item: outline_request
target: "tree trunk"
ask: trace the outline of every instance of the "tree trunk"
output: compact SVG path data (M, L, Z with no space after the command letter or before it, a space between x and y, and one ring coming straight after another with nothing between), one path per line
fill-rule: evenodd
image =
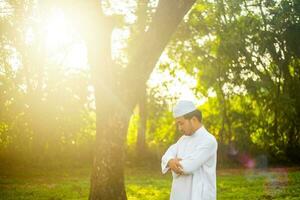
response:
M123 172L124 160L124 151L123 146L125 142L128 119L124 118L122 119L118 110L113 109L107 113L101 113L101 115L106 117L97 117L97 132L95 148L95 153L92 172L91 179L90 195L89 198L91 200L107 200L111 199L122 200L127 199L124 184L124 176Z
M87 30L84 33L88 51L88 58L91 69L92 81L95 91L96 113L96 138L94 150L94 157L92 169L89 200L122 200L126 199L126 194L124 184L123 163L124 165L124 147L128 122L130 114L126 109L127 107L122 101L120 97L121 86L118 84L117 77L115 73L115 66L111 58L111 34L114 27L113 18L102 15L100 3L96 1L89 1L89 15L86 21Z

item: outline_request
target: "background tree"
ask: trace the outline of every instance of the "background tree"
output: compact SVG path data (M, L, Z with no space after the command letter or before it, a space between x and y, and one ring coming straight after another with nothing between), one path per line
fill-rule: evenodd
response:
M291 147L299 146L299 127L295 121L299 121L297 107L298 98L294 89L299 87L298 64L299 60L298 47L293 46L300 41L293 36L299 32L299 3L295 1L220 1L213 2L203 1L198 3L192 11L189 20L182 24L174 40L169 54L173 59L178 61L191 74L198 74L199 82L198 91L209 96L209 92L215 94L218 101L215 105L219 110L221 121L209 122L209 124L219 124L219 128L216 130L222 146L236 142L240 150L244 148L253 149L255 143L256 151L262 150L269 154L271 158L294 161L298 159ZM289 145L290 136L294 143ZM244 141L248 141L246 147Z

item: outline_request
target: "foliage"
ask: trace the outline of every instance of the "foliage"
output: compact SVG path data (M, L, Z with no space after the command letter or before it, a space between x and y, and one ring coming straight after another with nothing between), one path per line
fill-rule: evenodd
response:
M299 39L293 37L299 33L299 1L281 0L283 1L202 1L195 5L189 16L182 24L169 46L168 53L170 57L198 79L197 91L205 95L209 99L203 107L206 124L213 134L217 135L223 154L223 147L235 143L239 149L254 153L262 151L270 155L271 160L298 162L299 158L296 152L300 149L300 126L299 93L300 81L299 48Z
M300 42L299 37L300 3L294 0L268 1L251 0L253 1L230 0L226 1L198 1L179 27L165 51L173 64L163 63L159 67L164 70L169 70L171 75L176 76L174 64L199 81L194 94L207 96L207 102L199 107L203 111L205 127L216 136L219 143L220 155L224 160L233 144L236 151L252 154L266 154L272 162L291 163L299 162L300 136ZM46 22L46 9L43 4L34 4L34 1L8 1L12 6L4 7L6 14L0 17L0 157L2 162L18 162L32 164L44 164L64 162L70 160L81 162L90 162L95 137L96 121L93 91L88 70L69 71L62 62L53 61L42 41L45 32L37 28ZM147 87L147 106L148 114L146 134L146 141L149 151L159 159L163 151L180 136L172 119L171 108L175 97L162 96L160 89ZM150 23L156 5L139 3L135 14L138 18L139 27L146 28ZM139 117L136 111L130 123L127 140L128 151L135 151ZM125 39L128 44L128 55L136 50L129 48L143 30L133 25L130 37ZM36 39L28 43L26 36L31 29ZM68 50L64 46L55 53L67 54ZM161 85L168 90L168 80L161 80Z

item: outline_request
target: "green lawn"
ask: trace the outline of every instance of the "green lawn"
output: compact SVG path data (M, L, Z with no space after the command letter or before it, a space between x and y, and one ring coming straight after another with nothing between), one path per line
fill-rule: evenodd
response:
M38 199L45 200L87 199L89 191L89 168L79 169L52 171L43 171L37 170L34 172L26 172L22 170L11 172L1 170L0 181L0 200L7 200L34 200ZM300 199L300 170L292 169L277 168L266 171L240 170L218 170L218 178L217 182L218 188L218 199L222 200L225 199L231 200L246 199L286 199L293 200ZM171 182L170 174L163 176L160 174L159 169L149 170L137 169L139 170L128 169L126 172L126 187L129 200L166 200L168 199Z

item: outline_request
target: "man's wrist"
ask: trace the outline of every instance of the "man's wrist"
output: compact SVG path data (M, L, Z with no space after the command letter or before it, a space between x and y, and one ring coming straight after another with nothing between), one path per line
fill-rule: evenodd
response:
M170 161L167 162L167 166L170 167L170 162L173 162L171 161L175 159L172 158L168 160Z

